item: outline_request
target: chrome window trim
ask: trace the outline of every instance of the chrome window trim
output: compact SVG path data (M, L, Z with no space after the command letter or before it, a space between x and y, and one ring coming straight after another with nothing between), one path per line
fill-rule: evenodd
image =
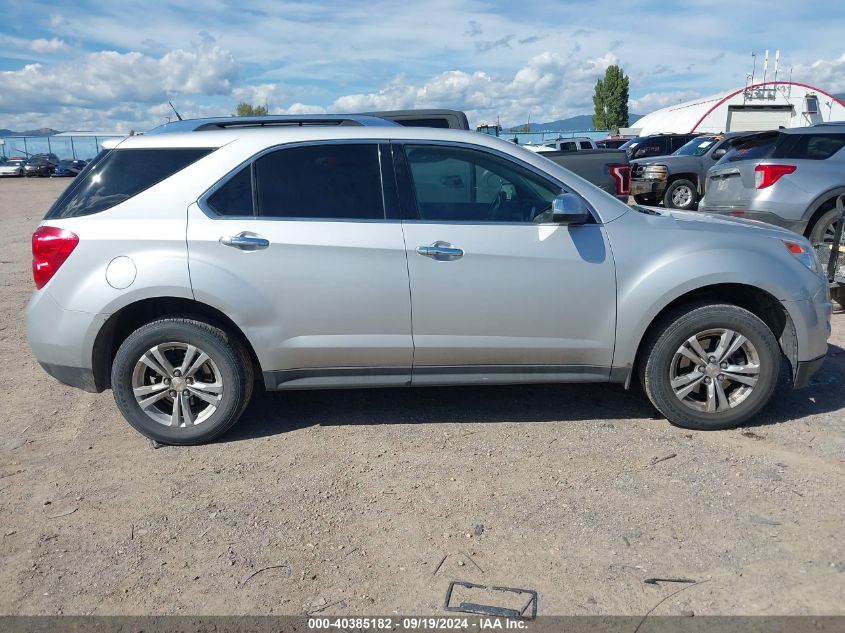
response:
M603 224L593 205L576 190L565 182L519 158L497 149L460 141L439 141L424 139L364 138L360 139L334 139L285 143L269 146L254 154L240 163L215 182L197 199L196 204L209 219L226 221L233 220L244 220L313 222L398 223L404 222L416 224L465 225L485 226L489 225L512 226L562 226L558 223L508 222L441 221L413 219L388 218L384 182L383 157L379 147L379 165L384 217L375 219L292 217L257 216L257 200L254 204L253 215L230 216L219 214L211 209L207 202L209 198L243 168L252 164L265 155L281 149L324 145L351 144L399 145L404 153L404 145L433 145L447 147L454 147L489 153L499 158L513 162L543 179L559 185L565 192L574 194L580 197L590 212L594 224Z

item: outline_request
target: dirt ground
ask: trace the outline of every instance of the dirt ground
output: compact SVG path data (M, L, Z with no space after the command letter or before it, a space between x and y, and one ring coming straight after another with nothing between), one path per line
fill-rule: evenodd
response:
M782 395L750 428L726 432L698 433L677 429L657 417L641 394L603 385L258 393L237 427L217 443L200 447L155 449L121 419L109 392L93 395L59 385L39 368L25 342L22 312L32 291L29 235L67 180L0 180L0 283L2 287L0 346L0 614L442 614L447 583L454 579L538 590L540 614L642 614L683 585L643 583L649 577L684 578L702 582L661 603L654 614L845 614L845 424L845 314L835 314L829 360L807 389Z

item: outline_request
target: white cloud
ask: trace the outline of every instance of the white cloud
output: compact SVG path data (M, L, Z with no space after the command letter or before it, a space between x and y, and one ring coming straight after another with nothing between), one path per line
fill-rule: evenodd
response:
M501 120L505 126L523 122L529 117L535 121L541 118L546 120L581 114L590 110L593 87L596 80L617 59L611 53L595 58L566 58L556 53L545 52L533 57L511 77L497 77L482 71L470 72L459 70L443 72L420 84L410 83L401 75L377 91L343 96L335 100L328 110L339 112L417 108L452 108L466 111L472 122Z
M173 50L158 59L135 52L123 53L104 51L90 54L75 62L46 65L37 63L24 66L21 70L0 72L0 82L3 86L0 96L0 112L51 111L63 106L106 108L122 103L147 104L162 101L173 95L197 94L212 95L216 94L229 95L238 73L238 68L230 52L215 46L205 46L195 51Z
M58 51L66 48L66 44L62 39L54 37L50 39L36 39L31 41L29 45L34 52L45 53Z
M633 113L642 114L646 114L665 107L697 98L702 95L695 91L667 91L665 92L654 92L646 94L641 97L629 100L629 111Z
M795 80L814 85L822 89L836 93L845 91L845 52L840 57L830 60L818 60L808 65L796 65L793 69L793 76Z

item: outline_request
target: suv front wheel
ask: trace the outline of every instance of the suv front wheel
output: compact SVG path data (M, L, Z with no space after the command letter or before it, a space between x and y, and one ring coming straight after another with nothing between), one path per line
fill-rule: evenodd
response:
M712 430L732 428L740 425L760 411L770 401L778 383L782 359L778 342L769 327L753 313L734 305L726 304L705 304L684 308L668 316L647 343L645 361L641 366L640 377L647 395L655 407L674 425L697 430Z
M239 418L249 401L253 384L253 370L249 357L238 341L219 328L196 320L181 318L166 318L148 323L129 335L117 350L112 369L112 388L115 400L122 414L133 427L148 437L164 444L189 445L208 442L226 432Z
M682 210L690 210L696 205L697 199L697 190L694 183L685 179L679 179L672 182L668 187L664 195L663 201L666 208L672 208Z

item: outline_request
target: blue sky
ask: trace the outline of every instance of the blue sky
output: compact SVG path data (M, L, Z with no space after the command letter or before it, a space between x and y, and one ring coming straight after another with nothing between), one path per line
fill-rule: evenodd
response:
M556 119L591 112L593 84L609 64L620 63L631 79L631 110L642 114L668 104L741 86L751 68L751 51L758 52L758 78L764 49L781 49L781 73L833 92L845 92L845 3L831 0L812 3L742 0L519 2L484 2L476 0L432 0L425 2L310 2L206 0L76 2L59 3L36 0L4 0L0 9L0 127L16 129L49 126L61 129L144 130L167 119L170 98L186 116L230 114L240 100L269 105L272 112L311 112L420 107L449 107L467 110L473 123L499 118L505 124Z

